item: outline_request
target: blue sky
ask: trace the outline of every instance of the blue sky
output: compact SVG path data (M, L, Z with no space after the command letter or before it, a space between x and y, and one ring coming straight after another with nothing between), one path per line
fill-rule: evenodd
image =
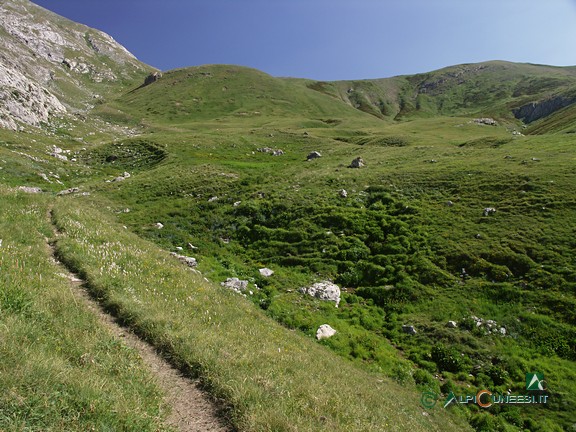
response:
M492 60L503 60L564 66L576 64L576 0L237 0L33 0L38 4L68 18L107 32L144 62L163 70L212 63L237 64L256 68L273 75L325 80L376 78L429 71L451 65Z

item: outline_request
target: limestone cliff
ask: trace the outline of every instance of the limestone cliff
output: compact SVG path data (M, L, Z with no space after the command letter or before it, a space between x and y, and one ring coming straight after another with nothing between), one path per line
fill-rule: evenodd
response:
M90 110L95 99L107 94L120 84L140 80L153 69L143 64L107 34L73 22L44 9L27 0L3 0L0 4L0 128L17 129L21 125L38 126L49 121L54 116L61 116L71 112Z

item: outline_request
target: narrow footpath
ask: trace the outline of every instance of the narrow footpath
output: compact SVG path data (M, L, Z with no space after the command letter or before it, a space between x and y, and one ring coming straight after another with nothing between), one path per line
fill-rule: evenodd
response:
M61 269L61 273L67 277L70 282L70 288L77 301L83 303L98 317L100 322L117 338L127 346L138 352L144 363L155 376L158 384L165 394L166 402L171 408L171 412L167 420L168 425L182 432L228 432L232 430L218 415L217 405L199 387L197 382L184 376L157 353L153 346L142 340L128 329L118 324L113 316L105 312L101 305L91 297L85 286L85 282L74 274L61 262L57 258L54 245L50 241L49 245L53 258ZM59 234L56 227L54 227L54 234L57 240Z

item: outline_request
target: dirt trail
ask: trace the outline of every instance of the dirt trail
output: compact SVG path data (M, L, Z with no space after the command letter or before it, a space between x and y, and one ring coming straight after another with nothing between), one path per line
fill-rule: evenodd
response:
M90 296L82 280L68 270L56 257L54 245L48 243L54 259L61 269L61 273L69 279L71 291L77 302L82 303L98 317L100 321L114 336L123 341L124 344L138 352L144 363L156 377L158 384L165 394L167 404L171 407L172 411L167 420L167 424L182 432L223 432L232 430L218 415L218 409L212 401L198 386L197 382L184 376L157 353L153 346L142 340L128 329L118 324L114 317L105 312L101 305ZM54 229L56 237L60 234Z

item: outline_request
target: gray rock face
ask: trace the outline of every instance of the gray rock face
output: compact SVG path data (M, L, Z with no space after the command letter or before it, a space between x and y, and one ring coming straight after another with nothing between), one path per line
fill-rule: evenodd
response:
M331 301L335 302L337 308L339 304L341 292L339 287L331 282L327 281L316 283L309 287L303 288L300 289L300 292L322 300Z
M12 69L1 63L2 59L0 57L0 127L13 130L18 129L18 122L34 126L38 126L43 122L47 122L51 116L62 115L67 112L65 106L49 91L24 75L18 70Z
M3 0L0 5L0 127L15 130L19 129L21 125L39 126L55 117L64 116L72 108L79 110L90 109L96 85L101 82L134 77L141 73L146 67L112 38L104 33L70 21L38 6L27 0ZM72 86L78 90L72 97L66 89ZM102 62L104 56L110 61ZM86 76L91 80L87 84Z
M316 333L316 338L319 340L325 339L329 338L333 336L337 333L337 331L327 324L322 324L318 329Z
M576 103L576 97L564 96L559 96L536 102L531 102L513 110L513 113L517 119L520 119L526 123L530 123L539 119L547 116L555 112L572 104Z

